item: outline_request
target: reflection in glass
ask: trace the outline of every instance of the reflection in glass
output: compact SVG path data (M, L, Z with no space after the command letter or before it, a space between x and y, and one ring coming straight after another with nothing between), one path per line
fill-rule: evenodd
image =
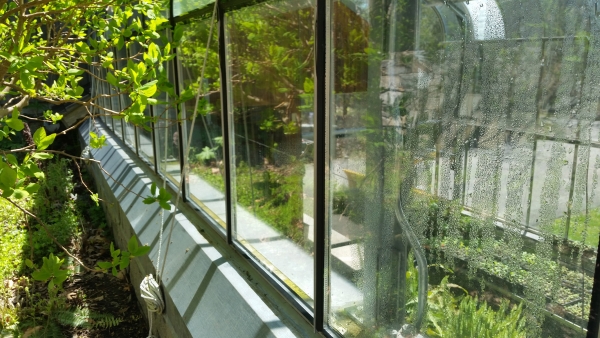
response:
M152 166L154 163L153 140L152 126L152 122L147 122L140 126L136 127L138 154L147 160ZM142 53L143 55L143 50L138 43L132 42L129 49L130 57L135 63L143 62ZM147 118L152 117L151 109L149 105L144 109L143 115Z
M600 170L597 115L599 70L595 60L600 56L586 15L595 9L559 0L511 3L496 1L406 1L384 6L384 1L332 1L331 65L330 157L331 263L329 324L345 337L367 337L400 333L406 337L409 328L431 337L585 337L600 225L600 188L597 183Z
M178 124L176 107L173 102L174 87L171 94L162 92L157 99L167 104L158 104L153 108L157 121L155 124L156 146L156 152L158 159L159 172L174 182L178 182L181 176L180 171ZM173 61L165 63L166 75L167 79L174 84Z
M226 14L228 85L230 89L228 106L230 119L229 124L230 135L233 196L235 210L234 238L240 242L272 272L286 283L293 291L310 304L313 292L312 226L313 190L313 164L312 145L314 138L312 128L313 117L314 9L309 1L283 1L250 7Z
M181 87L190 94L188 99L182 106L182 110L185 121L184 143L188 143L189 135L193 127L192 139L188 158L189 168L188 192L191 199L216 220L224 228L226 219L224 180L223 151L220 90L220 82L217 26L215 22L202 83L201 82L202 68L206 52L206 48L210 30L211 20L201 21L193 21L185 27L179 51L179 58L181 62L180 75ZM197 95L200 85L202 85L201 94L196 109ZM196 110L195 125L191 126L193 115Z

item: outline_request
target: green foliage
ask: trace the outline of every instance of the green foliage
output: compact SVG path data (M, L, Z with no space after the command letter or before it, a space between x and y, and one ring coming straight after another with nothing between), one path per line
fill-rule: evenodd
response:
M277 169L273 168L267 169L250 168L245 162L241 162L236 168L236 201L262 220L288 237L299 243L303 240L303 200L302 181L304 172L302 163L295 163L285 168ZM197 167L192 171L220 191L224 191L224 184L222 175L214 175L209 167Z
M112 258L112 262L98 262L97 265L99 269L105 272L110 270L114 276L117 276L119 270L125 270L129 265L131 259L137 256L141 256L147 254L150 250L150 246L139 246L137 237L133 235L128 242L128 251L121 250L119 249L115 249L113 243L110 244L110 253Z
M509 302L505 300L501 303L498 310L492 309L486 302L480 301L475 297L465 296L461 301L458 307L455 311L449 311L446 316L445 331L442 337L471 337L494 338L522 338L527 337L526 324L525 319L522 315L522 305L511 308Z
M70 161L65 159L60 159L48 163L46 169L47 174L43 178L39 180L40 187L37 193L33 197L34 201L32 211L43 220L51 234L62 244L66 244L81 231L79 221L80 215L76 205L75 201L72 197L74 186L73 181L73 174L69 166ZM42 226L38 224L34 228L33 235L34 252L37 257L47 256L50 253L57 253L57 248Z
M207 163L212 160L216 159L216 149L218 148L211 148L207 146L202 149L202 152L199 153L195 155L196 159L201 162L206 164Z
M54 318L60 325L77 328L97 328L108 329L119 325L123 320L110 314L93 313L88 307L77 307L72 309L54 311Z
M95 133L93 132L90 132L90 147L93 148L102 148L106 143L106 137L107 136L103 135L100 137Z
M155 183L152 183L151 190L151 196L146 197L142 202L146 204L151 204L157 201L161 207L166 210L171 210L171 206L168 204L171 199L171 195L163 188L159 188L157 193L157 188Z
M521 338L526 337L526 319L522 312L522 305L512 307L508 301L503 300L496 311L486 302L468 294L467 290L456 284L449 282L450 275L445 275L439 285L431 286L428 292L428 306L425 319L423 323L423 329L429 337L465 338L469 337L500 338ZM408 256L408 269L406 274L408 322L414 322L415 318L418 293L418 272L413 263L412 255ZM450 269L445 270L452 273Z
M48 282L48 289L52 290L56 287L62 290L62 284L67 278L69 274L68 270L63 269L60 267L64 264L64 259L59 258L50 253L49 258L43 257L43 263L40 269L36 270L32 274L33 279L44 282ZM28 266L33 269L33 263L28 260Z

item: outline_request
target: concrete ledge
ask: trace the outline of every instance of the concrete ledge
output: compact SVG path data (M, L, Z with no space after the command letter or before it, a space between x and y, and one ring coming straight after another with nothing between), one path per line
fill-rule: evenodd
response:
M150 195L151 178L154 174L145 172L117 141L100 127L98 133L107 135L107 147L91 150L92 158L99 161L110 176L105 173L95 164L90 165L109 223L113 229L117 247L125 248L130 237L136 234L142 244L149 244L152 248L148 256L134 259L130 267L130 277L139 299L139 283L149 273L156 275L156 264L158 257L160 228L163 227L162 250L160 259L161 269L164 261L165 267L162 281L166 310L162 315L153 315L153 334L163 337L296 337L292 331L272 310L240 274L236 268L210 243L184 215L165 211L161 220L160 208L157 204L147 205L136 195L145 196ZM172 216L175 220L168 256L164 258ZM87 143L88 121L79 128L82 143Z

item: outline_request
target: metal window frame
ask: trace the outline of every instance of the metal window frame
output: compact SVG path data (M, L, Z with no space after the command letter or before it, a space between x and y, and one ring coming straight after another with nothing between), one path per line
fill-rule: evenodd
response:
M226 5L219 3L217 17L219 33L218 48L221 85L221 107L224 149L225 188L226 202L226 240L233 250L237 251L287 299L307 320L311 321L315 331L327 337L335 337L340 336L328 326L325 317L327 313L327 303L325 299L329 285L324 285L330 280L326 276L329 271L327 264L328 251L327 195L327 180L325 176L327 168L327 157L329 118L328 103L330 99L328 89L328 78L332 69L328 58L331 47L328 35L332 24L330 10L334 0L316 0L315 31L315 149L314 153L315 171L315 204L314 208L315 220L314 233L315 239L314 312L307 308L286 286L276 279L241 245L234 241L232 227L233 209L231 179L231 158L228 104L228 87L226 72L227 66L225 42L225 13L267 1L268 0L242 0ZM592 296L587 337L592 338L600 337L600 246L599 244ZM172 25L193 18L210 17L214 3L178 16L173 17L173 0L169 0L169 20ZM180 143L183 144L181 122L178 127L180 131ZM179 82L176 78L176 90L180 93ZM175 77L179 76L178 67L175 65ZM180 152L184 149L180 145ZM178 62L177 57L173 62Z

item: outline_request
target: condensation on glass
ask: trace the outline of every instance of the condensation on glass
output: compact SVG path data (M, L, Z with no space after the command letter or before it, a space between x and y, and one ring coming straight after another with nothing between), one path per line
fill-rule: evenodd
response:
M402 336L419 333L431 337L584 337L587 325L600 225L600 133L598 100L600 71L599 27L592 2L580 0L515 1L487 0L455 1L449 0L331 1L330 92L330 200L330 269L328 323L345 337Z
M189 168L186 182L188 197L219 224L225 228L226 215L222 127L220 79L218 48L218 22L214 22L211 39L207 55L207 44L211 29L211 20L192 20L183 29L183 34L178 50L180 82L183 94L187 99L181 106L182 114L185 119L183 141L186 146L191 132L192 137L187 161ZM205 56L207 56L203 79L202 72ZM195 113L194 125L191 124Z
M230 141L233 212L232 232L235 240L242 244L263 266L277 277L305 302L310 305L314 294L313 245L314 167L313 163L314 123L314 5L309 1L279 1L248 7L225 15L227 64L228 108Z

